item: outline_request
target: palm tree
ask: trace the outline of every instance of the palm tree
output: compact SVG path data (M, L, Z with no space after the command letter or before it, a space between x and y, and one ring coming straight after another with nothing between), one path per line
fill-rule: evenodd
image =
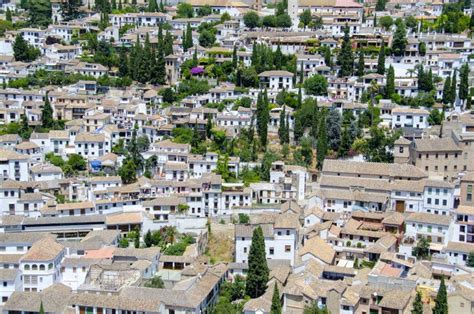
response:
M407 69L406 71L406 75L407 73L410 77L411 79L414 73L415 75L416 71L413 67L413 69Z

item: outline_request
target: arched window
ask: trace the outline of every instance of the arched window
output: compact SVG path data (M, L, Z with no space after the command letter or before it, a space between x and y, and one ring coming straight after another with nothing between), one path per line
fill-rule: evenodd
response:
M25 264L24 266L24 270L30 270L30 265L29 264Z
M43 264L42 263L39 267L40 270L43 271L45 270L45 265Z
M39 267L35 264L32 265L32 270L37 270L38 268Z
M48 265L48 269L52 269L53 267L53 263L51 263Z

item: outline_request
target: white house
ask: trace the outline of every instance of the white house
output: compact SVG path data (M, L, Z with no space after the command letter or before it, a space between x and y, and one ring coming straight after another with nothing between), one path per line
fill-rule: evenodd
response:
M61 266L61 262L65 254L65 247L49 236L35 242L25 255L20 259L20 269L23 275L23 291L41 291L55 283L61 282L61 274L60 270Z
M286 71L276 70L271 71L265 71L259 74L260 84L260 88L266 88L272 90L278 90L287 89L285 90L293 89L293 73Z
M437 244L446 245L449 239L449 234L451 219L449 216L426 213L420 212L422 213L414 213L409 215L406 219L406 237L409 237L417 241L422 237L428 239L428 241L434 244L437 243Z
M424 129L429 126L428 119L429 113L426 109L409 108L401 107L397 107L392 109L392 122L391 124L392 128L403 128L407 127L409 128Z
M5 180L9 179L19 181L28 181L28 162L29 156L17 153L10 150L0 149L0 179Z

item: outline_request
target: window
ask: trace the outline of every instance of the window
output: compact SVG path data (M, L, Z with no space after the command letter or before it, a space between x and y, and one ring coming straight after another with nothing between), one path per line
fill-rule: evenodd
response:
M472 185L470 184L468 185L467 186L467 190L466 201L472 201Z
M274 249L275 248L271 247L269 249L269 255L274 255Z
M285 245L285 252L291 252L291 246L289 245Z

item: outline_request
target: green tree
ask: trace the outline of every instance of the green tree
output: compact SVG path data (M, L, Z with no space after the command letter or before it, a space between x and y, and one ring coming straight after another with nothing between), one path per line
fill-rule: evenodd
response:
M201 17L208 16L212 14L212 9L209 5L205 5L198 8L197 13L198 16Z
M466 266L470 267L474 267L474 251L471 251L468 256L466 263Z
M458 70L454 69L451 81L450 94L451 98L451 102L453 105L456 101L457 97L457 71Z
M360 77L364 76L365 72L365 66L364 53L361 51L359 51L359 59L357 65L357 72L356 74L359 78Z
M79 9L81 5L81 0L66 0L66 1L62 3L61 10L62 15L64 20L67 21L75 19L79 17L80 15Z
M392 48L392 54L399 57L403 56L405 52L406 44L407 46L406 31L405 25L403 22L398 24L395 32L393 37Z
M253 231L252 240L248 256L248 269L246 287L246 294L252 298L256 298L260 296L264 293L266 289L269 276L269 271L266 258L266 252L264 238L262 228L258 225Z
M208 30L204 30L200 33L199 40L199 44L204 47L211 47L215 42L216 38L213 32L212 32Z
M154 288L161 289L165 288L165 286L161 276L155 276L149 280L146 282L145 282L144 286L148 288Z
M71 168L74 171L82 171L86 170L87 165L86 161L81 155L77 154L72 154L70 155L69 155L67 163Z
M259 136L262 147L265 148L267 143L268 123L270 118L268 104L267 93L265 89L264 93L259 93L257 101L257 109L256 113L257 117L257 132Z
M323 54L324 54L325 65L331 68L333 64L332 61L332 55L330 47L325 47Z
M13 48L14 56L16 61L30 62L35 60L40 54L40 51L32 46L28 44L28 42L22 37L21 33L17 34L17 35L13 44Z
M182 2L178 4L176 14L177 12L178 17L185 18L192 18L194 15L194 10L191 4L185 3L186 2Z
M382 43L379 51L377 67L377 73L381 75L384 75L385 73L385 44L382 40Z
M22 114L21 117L21 121L20 128L18 132L18 133L23 140L27 140L29 139L32 132L31 128L29 127L28 120L26 114Z
M344 127L342 133L341 140L338 151L338 156L341 157L347 157L350 150L353 142L350 135L348 127Z
M326 125L326 115L324 114L320 117L319 122L318 128L317 147L317 166L319 170L321 170L323 165L323 163L328 151L328 141Z
M12 20L12 14L9 8L7 6L7 10L5 16L6 14L6 21L10 22L11 24Z
M391 98L394 93L395 95L395 76L394 69L392 65L391 64L388 70L387 75L386 90L385 88L386 94L386 98Z
M429 124L432 125L441 125L442 122L444 118L444 113L436 109L431 109L428 119Z
M305 30L307 26L308 26L312 19L311 12L309 9L305 9L301 15L300 14L299 20L300 18L300 23L302 23L304 27Z
M425 56L426 54L426 44L424 42L420 42L418 47L418 51L420 55L421 56Z
M259 25L260 21L258 14L254 11L250 11L246 13L243 18L245 26L251 29L253 29L255 28Z
M413 249L412 251L413 255L417 257L418 258L426 258L430 255L429 242L426 238L422 237L418 240L418 241L416 245Z
M42 126L47 129L49 129L53 127L54 123L53 114L53 110L50 103L49 98L47 93L45 96L44 106L43 104L41 119L42 119Z
M451 98L452 100L451 93L451 78L449 75L445 80L443 88L442 99L443 104L445 104L446 105L451 103Z
M379 25L383 27L385 30L389 30L390 28L394 23L393 18L390 16L384 16L379 19Z
M411 314L423 314L423 306L421 293L418 290L414 301L412 305L412 309Z
M51 0L29 0L28 5L29 21L32 26L41 27L47 27L51 22L52 11ZM11 19L11 12L10 17Z
M192 29L189 22L186 27L185 33L183 39L183 47L184 51L186 51L193 46L192 31Z
M272 298L271 310L270 314L281 314L282 312L282 308L281 304L280 295L277 282L275 281L273 293Z
M349 28L347 24L344 29L344 34L343 41L337 60L338 65L340 66L339 73L338 72L339 77L344 77L352 75L353 69L354 60L352 50L349 32Z
M43 302L41 302L40 305L39 314L45 314L44 307L43 306Z
M121 167L119 168L118 173L121 178L123 183L127 184L134 183L136 180L137 171L137 167L133 161L134 160L128 159L129 160L126 159Z
M287 129L286 122L286 111L284 106L282 111L281 109L279 120L279 125L278 134L280 139L280 143L283 144L287 143L286 142L286 127Z
M315 74L304 81L304 87L307 93L313 95L326 95L327 93L328 82L325 76L317 74Z
M146 246L147 247L151 247L153 244L153 240L152 235L150 230L148 230L145 234L144 238L144 242Z
M469 96L469 67L467 63L466 63L461 67L460 72L460 76L459 93L459 97L462 101L466 100Z
M447 291L445 283L444 276L441 279L440 285L438 291L435 301L435 305L433 309L433 314L448 314L448 308Z
M149 0L148 5L148 12L157 12L159 9L158 4L156 0Z
M376 11L385 11L386 1L387 0L377 0L375 8Z
M129 72L128 63L129 65L128 57L127 53L124 47L122 45L122 49L120 50L119 59L119 73L120 77L123 77L128 76Z

